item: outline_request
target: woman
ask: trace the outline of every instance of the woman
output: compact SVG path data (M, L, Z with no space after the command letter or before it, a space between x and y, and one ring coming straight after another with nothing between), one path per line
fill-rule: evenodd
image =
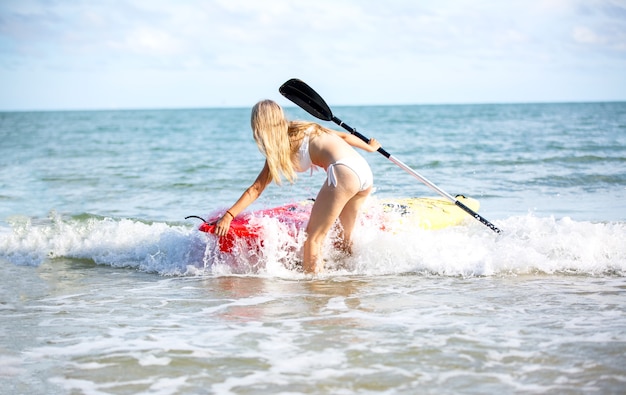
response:
M252 109L251 124L255 141L266 160L262 170L254 182L226 212L216 224L215 235L226 236L232 220L258 198L270 182L274 181L280 185L283 176L290 182L295 182L297 172L303 172L316 167L323 167L327 173L327 180L321 188L316 198L306 230L307 236L304 246L303 268L306 273L318 273L322 270L321 251L325 237L338 218L342 226L340 247L347 253L351 253L351 237L360 208L372 189L373 179L371 170L365 159L354 150L353 146L371 152L375 151L381 146L374 138L367 143L350 134L334 131L311 122L295 121L287 122L282 109L276 102L265 100L256 104Z

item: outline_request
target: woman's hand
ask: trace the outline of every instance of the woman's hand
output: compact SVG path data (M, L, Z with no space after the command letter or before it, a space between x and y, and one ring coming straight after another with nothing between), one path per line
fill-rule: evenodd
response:
M231 222L233 218L231 214L227 212L215 223L214 234L215 234L220 237L224 236L227 234L230 227Z
M381 145L376 139L372 138L371 138L368 143L368 148L369 146L370 150L369 152L374 152L378 150L381 146Z

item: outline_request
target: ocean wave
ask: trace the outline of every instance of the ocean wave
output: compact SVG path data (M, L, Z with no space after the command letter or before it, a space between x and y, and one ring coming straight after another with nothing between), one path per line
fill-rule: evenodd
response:
M331 237L326 244L323 254L327 269L325 275L360 275L371 276L407 273L444 276L481 276L535 274L568 274L598 276L626 276L626 223L577 221L570 218L538 217L531 215L515 216L493 222L505 232L498 236L470 218L464 225L437 230L424 230L408 225L390 232L364 222L355 231L353 255L349 257L339 255L333 248ZM86 214L68 217L53 212L48 219L18 217L10 219L10 227L0 227L0 258L13 264L35 266L58 258L87 260L117 268L129 268L162 275L204 275L219 276L242 275L301 278L300 257L304 236L270 218L259 218L263 242L249 243L239 241L232 253L221 252L214 236L198 231L194 223L149 222L136 219L104 217Z

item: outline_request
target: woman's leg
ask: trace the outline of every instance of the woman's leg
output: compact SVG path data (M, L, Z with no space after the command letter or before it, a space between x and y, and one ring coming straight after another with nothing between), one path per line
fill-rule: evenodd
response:
M303 268L306 273L315 273L319 272L324 268L320 258L322 247L327 234L348 203L359 194L359 179L353 171L345 166L335 166L334 170L337 181L337 186L329 185L326 181L317 195L306 230L307 234L307 239L304 244ZM351 232L354 225L354 222L350 231Z
M339 248L348 254L352 254L352 233L355 226L358 215L363 204L371 192L372 187L359 192L348 201L345 205L339 216L342 227L340 235L340 241Z

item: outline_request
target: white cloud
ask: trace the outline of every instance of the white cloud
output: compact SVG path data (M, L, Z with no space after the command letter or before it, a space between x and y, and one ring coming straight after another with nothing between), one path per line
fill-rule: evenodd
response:
M578 26L573 29L572 36L575 41L579 43L588 44L602 44L606 41L598 35L590 29L586 27L582 26Z
M125 50L140 55L144 54L151 55L173 56L186 51L185 44L171 35L167 32L159 29L141 27L130 32L126 38L121 42L109 41L110 47L119 50Z
M314 81L344 103L427 102L468 101L481 96L481 101L613 98L618 87L626 88L617 71L626 69L626 5L616 0L538 0L524 1L454 0L426 1L320 0L313 2L275 0L268 2L249 0L191 0L173 3L165 0L129 0L54 2L31 0L5 0L0 3L0 79L32 89L30 105L46 107L41 90L54 89L51 80L66 72L65 81L78 81L77 86L93 84L95 80L124 81L123 89L136 84L138 92L158 75L159 83L184 95L183 86L212 92L203 99L193 91L185 95L188 100L165 94L161 106L233 104L246 105L267 89L273 95L279 82L295 75ZM556 75L597 80L595 91L560 97L544 87ZM107 99L111 102L121 102L126 106L154 105L155 94L143 99L126 93L124 97ZM28 106L28 100L6 93L0 94L0 108ZM84 100L67 92L67 106L84 105ZM45 83L38 87L26 82L35 78ZM102 105L93 94L89 106ZM106 95L115 95L115 90L106 90ZM523 89L515 84L526 80Z

